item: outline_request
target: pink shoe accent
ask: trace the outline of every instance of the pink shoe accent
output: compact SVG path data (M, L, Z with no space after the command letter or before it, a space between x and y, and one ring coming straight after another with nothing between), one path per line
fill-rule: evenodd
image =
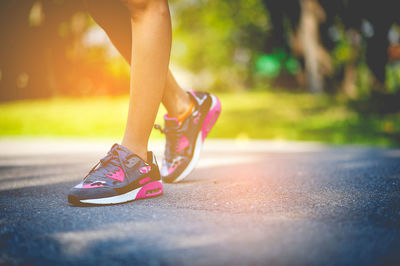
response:
M120 169L114 173L110 172L112 174L110 175L105 175L108 177L115 180L122 182L124 181L125 175L123 171L119 166L118 168Z
M208 112L201 129L202 135L202 141L204 142L205 139L218 118L221 111L221 104L219 100L215 96L216 101L217 101L214 107Z
M85 184L84 186L83 184L81 188L86 189L94 188L99 187L104 187L104 185L102 184Z
M146 183L152 179L150 177L146 177L142 179L139 181L139 184L143 184Z
M138 199L152 197L160 195L163 193L163 187L161 182L159 181L153 181L155 182L151 182L143 186L139 191L135 199ZM150 193L147 193L148 192Z
M151 169L151 166L145 166L143 168L142 166L139 170L141 173L146 174L144 173L149 173Z
M176 168L180 165L180 162L179 162L175 164L168 169L168 175L169 175L173 172L174 172Z
M197 97L195 91L192 90L188 92L191 94L196 98Z
M188 137L182 136L180 139L178 146L176 150L176 152L179 152L183 150L189 146L189 140L186 138Z

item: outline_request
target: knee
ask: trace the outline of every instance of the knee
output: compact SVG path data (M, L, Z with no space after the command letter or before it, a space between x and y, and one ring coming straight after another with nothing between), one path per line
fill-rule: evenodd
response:
M152 0L121 0L125 5L131 12L131 13L137 11L135 12L146 10L148 7L151 1Z
M169 13L167 0L120 0L123 2L130 12L132 19L138 19L144 14L148 12L152 12L156 15L164 15L168 13Z

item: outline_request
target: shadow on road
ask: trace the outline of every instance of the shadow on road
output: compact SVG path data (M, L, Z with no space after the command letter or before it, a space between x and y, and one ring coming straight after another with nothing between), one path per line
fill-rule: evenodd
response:
M223 153L205 152L199 167L183 182L176 184L165 184L165 193L160 197L112 206L103 206L95 208L73 208L67 202L67 191L85 175L96 156L74 156L67 158L68 163L64 164L64 156L36 156L30 161L29 157L0 157L0 263L69 264L75 263L96 264L142 264L146 265L207 264L230 264L234 265L257 264L356 264L392 263L399 260L400 238L400 153L396 150L386 150L367 148L328 147L316 152L241 152L238 157L247 159L231 161L224 159Z

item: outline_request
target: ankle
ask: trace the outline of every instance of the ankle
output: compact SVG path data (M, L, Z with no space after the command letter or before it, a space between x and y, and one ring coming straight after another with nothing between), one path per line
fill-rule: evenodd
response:
M143 160L147 162L147 147L142 145L139 145L123 140L121 144L123 146L128 149L134 154L135 154L141 158Z
M185 118L191 114L193 112L194 104L192 101L189 107L185 112L186 113L184 113L177 117L178 120L181 124L185 119Z
M175 105L173 110L168 110L168 116L171 117L178 118L178 120L183 120L192 110L194 106L194 104L192 100L190 99L189 95L185 94L186 97L177 101L176 105Z

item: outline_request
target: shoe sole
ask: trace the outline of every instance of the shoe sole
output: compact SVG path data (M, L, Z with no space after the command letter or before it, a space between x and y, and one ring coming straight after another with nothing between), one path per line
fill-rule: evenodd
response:
M123 203L130 201L147 198L155 197L161 195L163 192L163 188L162 181L154 181L136 189L120 195L110 197L102 198L90 199L78 200L78 202L71 202L73 203L94 204L103 205Z
M172 182L175 183L182 181L185 178L192 172L196 165L199 159L202 146L207 136L216 122L220 114L221 110L221 104L219 100L216 96L210 94L212 101L211 106L203 122L202 127L197 136L193 154L192 158L189 163L185 170Z

